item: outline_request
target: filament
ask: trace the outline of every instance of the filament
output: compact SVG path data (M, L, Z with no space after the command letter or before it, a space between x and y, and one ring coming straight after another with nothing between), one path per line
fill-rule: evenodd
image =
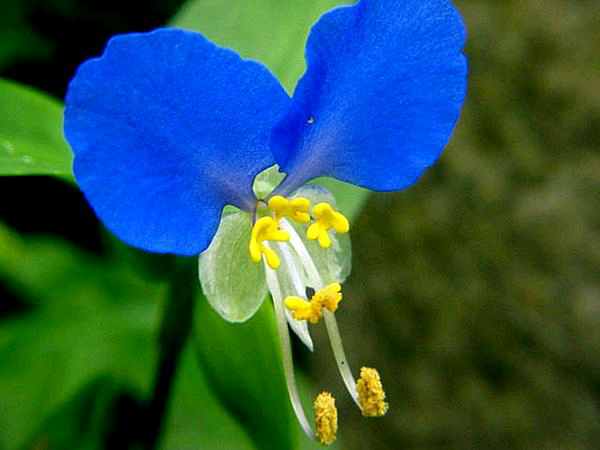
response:
M270 269L267 263L264 261L267 284L272 295L279 338L282 356L283 365L287 388L292 407L300 424L307 436L316 439L315 435L309 424L301 404L298 393L295 378L289 333L285 316L283 304L283 299L279 282L274 270ZM264 246L270 245L265 242Z
M347 389L357 406L361 408L358 397L355 380L353 376L346 357L341 336L337 324L334 314L327 310L324 313L324 318L330 342L336 363L341 376ZM288 232L290 236L290 243L299 257L303 265L309 279L314 289L318 291L324 287L322 280L314 263L309 253L301 239L291 225L282 220L280 225L282 229Z

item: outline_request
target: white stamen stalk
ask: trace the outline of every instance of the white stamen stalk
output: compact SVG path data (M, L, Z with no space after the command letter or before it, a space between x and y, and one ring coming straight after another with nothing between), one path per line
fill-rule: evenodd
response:
M283 257L289 270L290 277L292 281L296 295L303 297L307 294L301 276L299 272L300 268L296 264L286 244L288 243L278 243L278 246Z
M280 228L289 233L290 237L290 243L300 259L314 290L317 291L324 288L320 275L307 249L293 227L285 220L280 220Z
M341 337L335 316L331 311L324 310L324 318L327 331L338 369L347 389L357 406L361 408L356 388L356 383L348 363L345 353ZM280 223L281 228L289 233L290 237L290 243L299 257L310 281L316 291L324 288L323 283L316 267L307 249L293 227L283 219Z
M306 290L304 282L304 272L303 268L293 256L288 247L287 243L278 242L277 244L286 266L287 270L286 272L292 284L293 292L282 292L282 299L289 295L295 295L303 298L306 294ZM306 321L299 321L294 318L292 312L284 307L284 311L288 323L307 347L313 352L314 347L309 333ZM282 267L276 275L281 276Z
M335 316L332 312L325 310L324 313L324 319L331 345L338 368L347 389L355 403L360 408L361 408L356 387L356 383L346 358L344 349L341 337Z
M269 267L263 260L268 288L272 295L279 338L282 356L283 365L287 388L291 404L298 420L306 435L316 440L315 434L311 428L301 404L298 393L295 378L289 333L285 317L282 294L278 280L274 270ZM264 242L263 245L268 246L268 243Z

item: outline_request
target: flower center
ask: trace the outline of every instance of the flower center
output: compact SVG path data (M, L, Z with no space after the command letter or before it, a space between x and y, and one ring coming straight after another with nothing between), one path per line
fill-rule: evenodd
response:
M273 250L263 244L264 241L272 241L285 242L289 240L289 234L279 229L281 219L287 217L299 223L305 224L311 222L311 216L308 212L310 207L310 202L307 198L299 197L290 199L280 196L272 196L268 202L268 208L259 212L265 215L257 220L253 226L249 248L250 256L253 261L259 263L263 254L268 266L272 269L277 269L280 264L279 258ZM307 238L311 240L317 239L322 248L328 248L331 244L331 239L328 231L332 229L339 233L347 233L349 229L349 223L346 217L339 212L335 211L329 203L323 202L316 205L311 212L315 222L308 227L306 234Z

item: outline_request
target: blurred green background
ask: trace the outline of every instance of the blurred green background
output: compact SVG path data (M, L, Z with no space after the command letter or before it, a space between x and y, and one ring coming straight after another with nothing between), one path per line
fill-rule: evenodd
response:
M596 0L456 0L468 27L469 92L460 123L443 157L414 187L398 193L372 195L353 223L353 271L345 287L345 301L337 316L352 366L369 365L379 368L391 405L383 419L364 419L345 394L321 326L315 327L315 354L295 346L296 359L308 400L321 388L335 393L341 422L337 448L547 448L592 449L600 446L600 137L600 4ZM190 311L195 294L184 282L193 279L193 262L146 255L123 246L103 230L68 177L68 156L60 135L60 104L4 81L0 86L0 168L3 173L56 173L63 178L25 176L0 179L0 448L219 448L305 448L311 445L303 438L287 403L269 304L246 325L227 325L200 298L195 306L194 323L163 323L164 309L175 308L175 318ZM334 0L215 0L128 2L57 0L2 0L0 7L0 76L30 85L60 100L78 63L101 52L107 38L114 33L147 30L168 23L201 30L212 39L266 63L290 91L303 70L302 51L308 26L324 11L338 3ZM15 152L29 155L33 161L13 158Z

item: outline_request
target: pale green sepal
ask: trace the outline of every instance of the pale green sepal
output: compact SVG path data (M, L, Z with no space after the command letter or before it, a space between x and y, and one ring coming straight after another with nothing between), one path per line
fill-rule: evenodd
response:
M296 231L310 254L325 285L334 282L342 283L351 272L351 243L349 233L343 234L335 233L332 229L330 232L332 243L330 247L326 249L321 247L316 240L308 240L306 237L306 231L307 227L296 223L292 221L289 221ZM337 208L333 194L321 186L317 185L305 185L298 190L294 195L295 196L308 198L311 203L311 210L317 203L326 202Z
M274 189L283 179L286 176L277 169L279 169L278 165L274 165L259 173L255 178L253 184L253 191L258 199L262 199L271 193Z
M267 294L267 290L263 264L253 262L250 258L248 247L251 235L252 223L250 214L243 212L229 214L223 217L217 232L210 246L199 256L199 276L203 291L211 306L226 320L230 322L245 322L258 310Z
M290 245L286 242L271 246L277 254L280 260L280 266L275 272L281 289L283 298L290 296L298 296L303 297L306 295L305 282L306 277L302 266ZM315 349L309 333L307 322L294 319L290 311L284 308L286 319L290 327L307 347L312 351Z

